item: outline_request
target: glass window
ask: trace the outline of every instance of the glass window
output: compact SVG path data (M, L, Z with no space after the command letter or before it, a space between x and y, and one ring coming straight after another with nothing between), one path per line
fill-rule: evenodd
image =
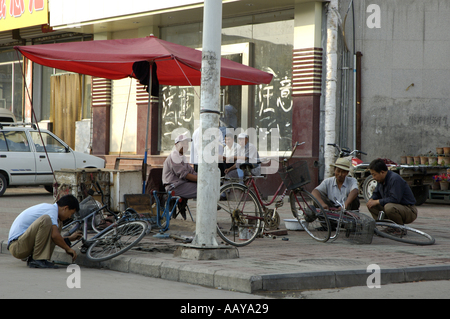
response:
M233 25L233 21L228 21L222 29L222 53L224 57L237 62L243 63L273 74L273 79L270 84L251 86L230 86L221 88L222 119L225 114L226 106L231 105L235 110L238 128L246 129L251 128L255 129L258 134L259 149L262 142L266 151L278 151L283 152L291 148L292 128L292 58L294 34L294 19L275 21L249 25ZM199 104L197 94L200 95L200 88L188 88L163 87L160 98L161 108L161 151L166 152L172 149L175 136L189 130L192 134L194 127L194 121L199 119ZM201 26L193 23L190 27L184 26L165 27L161 29L161 35L163 39L195 48L201 47ZM247 51L230 53L224 48L249 43ZM279 133L280 137L278 145L271 146L271 133L275 128Z
M7 144L9 151L20 152L30 152L30 148L28 142L25 132L21 131L11 131L7 132L4 132Z
M30 132L31 136L32 139L36 147L36 151L39 152L45 152L43 145L45 145L45 147L48 153L62 153L66 151L66 147L60 142L54 138L54 137L47 133L41 132L42 138L38 132Z
M23 119L23 109L22 107L23 103L22 94L23 84L23 80L21 66L22 62L0 62L0 107L12 111L19 122ZM7 60L7 58L11 56L11 54L5 53L0 53L0 60Z
M279 145L278 149L272 149L270 143L270 137L266 142L268 151L285 151L291 149L292 129L292 109L293 103L291 94L292 90L291 79L292 81L292 58L294 33L294 24L293 20L286 20L252 25L250 34L248 26L236 27L223 30L223 42L230 41L238 36L247 37L251 34L251 39L254 44L254 67L263 71L273 74L272 83L259 85L255 87L255 100L248 113L254 116L249 116L250 121L249 126L254 127L259 134L259 140L260 144L265 138L264 131L269 132L273 129L278 129L280 136Z
M5 137L3 133L4 132L0 132L0 151L8 151L8 150Z
M13 94L12 103L12 110L16 118L20 123L20 119L23 119L23 82L22 67L22 63L17 62L13 64L13 89L12 96Z

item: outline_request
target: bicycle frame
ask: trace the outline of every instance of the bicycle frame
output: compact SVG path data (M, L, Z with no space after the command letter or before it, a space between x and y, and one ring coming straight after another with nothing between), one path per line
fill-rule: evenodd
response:
M280 190L284 187L284 183L282 181L270 202L267 202L262 199L258 189L255 182L255 179L260 177L251 176L249 177L248 177L244 184L250 189L252 188L255 190L254 192L257 197L259 203L260 203L261 207L266 207L272 205L278 197L279 195ZM286 188L281 195L281 196L279 200L282 201L286 195L288 190Z
M83 241L83 244L86 243L94 241L96 239L101 236L106 232L113 228L115 229L120 221L121 219L118 220L117 215L114 214L115 218L115 221L110 225L90 239L87 238L88 219L92 217L98 212L102 211L102 210L107 208L107 205L105 205L91 213L82 219L78 220L75 220L63 227L63 230L68 229L71 225L78 224L78 226L73 228L68 232L69 236L79 229L79 227L83 222L83 236L79 239L73 243L71 243L70 247L72 247L79 243L81 241Z
M282 180L271 200L267 202L262 199L256 184L255 180L259 178L265 178L261 176L255 176L251 175L250 170L249 171L250 175L245 179L244 184L250 191L253 187L253 192L256 196L261 209L266 210L266 208L272 205L280 195L279 201L278 199L277 202L282 202L288 192L288 188L285 188L281 195L279 194L283 187L285 186ZM300 143L296 142L294 146L290 156L287 158L283 159L283 166L286 166L288 162L293 156L297 147L305 143L305 142ZM264 217L260 218L260 219L264 220ZM275 208L274 213L277 212ZM245 196L245 200L247 199ZM244 205L245 207L245 202Z

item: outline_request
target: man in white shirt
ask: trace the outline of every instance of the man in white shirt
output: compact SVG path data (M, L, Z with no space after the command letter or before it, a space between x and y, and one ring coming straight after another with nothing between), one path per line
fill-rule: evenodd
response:
M312 191L312 195L318 200L324 209L327 209L332 207L341 208L336 202L335 199L339 201L344 201L345 208L351 210L359 210L360 204L358 197L358 184L355 178L348 176L350 169L350 161L344 158L339 158L336 163L331 165L334 169L335 176L326 179Z
M235 164L231 167L226 169L225 172L229 178L242 178L240 172L240 165L245 162L253 164L255 167L251 169L251 173L253 176L257 176L261 175L261 166L262 165L258 164L259 159L259 155L257 151L256 146L250 143L249 142L249 138L246 133L242 133L238 135L238 141L239 145L237 149L237 155L235 158Z
M62 222L70 218L75 212L79 211L79 201L72 195L65 195L58 200L55 204L50 204L44 203L33 206L23 211L14 221L10 229L7 248L13 256L19 259L23 259L27 258L27 263L30 268L59 268L52 263L48 261L50 259L55 247L55 244L65 250L67 254L72 255L72 262L76 259L77 255L75 251L71 249L60 233L62 228ZM80 237L80 233L75 233L68 238L69 241L75 240Z
M238 144L234 142L234 134L232 133L227 133L225 136L224 160L225 161L227 165L226 169L230 167L234 164L235 158L237 155Z

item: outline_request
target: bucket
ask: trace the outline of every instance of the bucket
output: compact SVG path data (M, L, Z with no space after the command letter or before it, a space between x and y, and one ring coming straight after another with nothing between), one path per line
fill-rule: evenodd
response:
M302 226L297 219L284 219L285 224L286 228L286 229L291 230L304 230Z

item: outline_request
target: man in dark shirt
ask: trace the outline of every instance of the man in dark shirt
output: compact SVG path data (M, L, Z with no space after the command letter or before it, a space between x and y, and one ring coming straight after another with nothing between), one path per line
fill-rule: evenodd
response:
M385 163L380 159L376 159L368 166L373 178L378 182L372 196L367 203L367 206L374 219L377 219L380 211L384 211L385 215L385 219L389 219L400 225L412 223L417 217L417 209L415 205L416 202L413 194L409 186L406 182L399 174L389 171Z

